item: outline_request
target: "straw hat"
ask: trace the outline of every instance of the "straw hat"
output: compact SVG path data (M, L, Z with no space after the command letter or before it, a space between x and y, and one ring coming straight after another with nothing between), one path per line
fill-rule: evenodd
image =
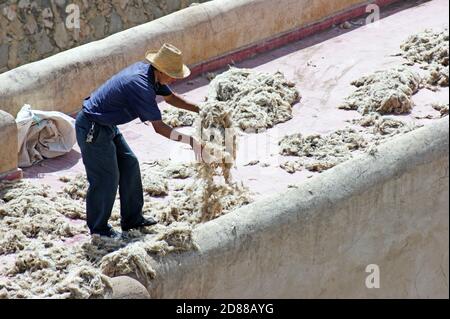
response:
M183 62L182 52L174 46L170 44L165 43L158 51L154 50L150 50L146 52L145 58L154 66L160 71L170 76L170 77L180 79L188 77L190 74L190 70Z

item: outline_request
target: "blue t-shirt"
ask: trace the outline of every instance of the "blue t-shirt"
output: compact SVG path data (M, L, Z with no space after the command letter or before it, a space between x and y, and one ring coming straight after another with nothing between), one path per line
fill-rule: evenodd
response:
M84 111L91 120L108 125L118 125L127 123L139 117L141 121L154 121L161 120L161 113L158 107L155 99L157 95L169 96L172 93L169 87L155 82L153 68L150 64L142 61L131 65L113 76L84 100L83 105Z

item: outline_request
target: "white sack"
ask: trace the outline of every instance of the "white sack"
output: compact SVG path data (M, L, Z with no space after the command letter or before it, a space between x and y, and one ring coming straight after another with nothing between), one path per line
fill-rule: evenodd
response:
M53 158L68 153L76 142L75 126L75 120L69 116L63 113L54 111L48 111L32 110L30 105L25 104L17 115L16 122L18 129L19 167L28 167L45 158Z

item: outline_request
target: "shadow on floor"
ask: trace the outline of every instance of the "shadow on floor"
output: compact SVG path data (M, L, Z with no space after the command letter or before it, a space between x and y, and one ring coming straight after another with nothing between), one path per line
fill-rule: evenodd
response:
M23 168L23 178L41 178L41 174L51 173L63 170L69 169L77 164L81 157L80 153L72 149L69 153L58 157L49 159L45 159L40 162L35 164L32 166L27 168Z

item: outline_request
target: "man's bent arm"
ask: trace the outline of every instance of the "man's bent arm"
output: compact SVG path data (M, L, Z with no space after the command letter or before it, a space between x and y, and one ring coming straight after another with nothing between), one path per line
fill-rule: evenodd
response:
M172 94L168 96L164 96L165 101L170 104L178 108L198 113L199 112L199 108L195 105L187 101L179 95L175 93L172 93Z

